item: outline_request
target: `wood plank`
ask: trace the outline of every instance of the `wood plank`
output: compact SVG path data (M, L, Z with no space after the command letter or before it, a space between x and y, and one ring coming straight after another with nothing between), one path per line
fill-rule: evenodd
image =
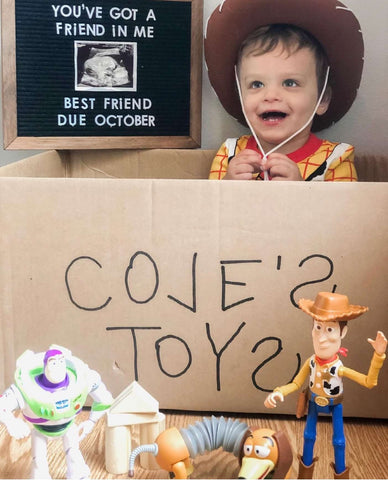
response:
M388 438L388 421L368 419L345 419L345 429L347 436L347 452L348 464L352 466L351 477L369 479L386 478L388 470L387 442ZM19 440L11 439L3 426L0 426L0 478L28 478L30 466L30 439ZM194 461L194 471L191 478L195 479L206 478L212 479L223 478L237 478L238 462L234 456L219 449L199 456ZM296 453L302 450L304 421L290 416L279 416L271 415L246 417L242 416L230 416L245 422L249 425L271 428L275 430L283 429L288 436L295 453L293 465L293 479L297 473L297 464ZM83 441L81 447L85 458L91 470L91 478L100 479L113 479L128 478L128 475L113 475L106 472L104 465L104 420L102 419L91 434ZM313 477L318 479L333 478L329 465L332 460L331 433L331 418L322 418L318 424L318 436L315 453L319 458ZM61 441L50 441L49 446L49 458L52 477L65 479L66 471ZM166 412L166 428L173 426L181 428L204 418L201 414ZM135 478L153 479L169 479L168 473L162 470L146 471L137 466L135 472ZM80 415L78 421L84 421L89 413L84 411ZM139 437L136 427L132 434L136 444Z

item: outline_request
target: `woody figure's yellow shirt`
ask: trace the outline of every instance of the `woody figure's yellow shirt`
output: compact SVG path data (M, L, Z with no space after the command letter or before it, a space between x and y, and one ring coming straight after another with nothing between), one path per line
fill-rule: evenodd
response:
M332 398L342 394L342 379L339 386L338 380L344 377L348 378L367 388L372 388L377 385L379 372L387 355L379 355L374 352L369 369L368 374L366 375L344 366L343 366L337 355L334 361L321 365L314 355L307 359L299 372L291 383L274 389L274 391L280 392L285 396L301 388L309 375L310 381L309 387L312 392L322 397Z
M342 143L334 143L326 140L322 140L311 133L306 144L298 150L286 155L297 164L303 180L308 181L312 180L329 181L357 181L357 175L354 163L354 147L350 145ZM216 179L220 180L226 175L230 159L245 149L255 150L260 154L253 136L249 135L245 135L237 139L229 139L221 146L212 163L209 176L209 179ZM258 180L263 179L260 176Z

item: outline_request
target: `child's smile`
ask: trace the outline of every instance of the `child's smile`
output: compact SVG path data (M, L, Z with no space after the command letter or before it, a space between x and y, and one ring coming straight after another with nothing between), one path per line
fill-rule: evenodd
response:
M267 151L285 140L292 135L305 124L314 111L319 95L317 84L316 63L311 49L304 48L291 53L279 46L272 51L258 56L253 49L243 56L240 69L240 78L242 95L246 114L265 151ZM305 129L288 143L280 151L284 153L289 153L304 145L309 135L311 125L307 125ZM327 107L323 102L318 109L317 114L323 114Z
M273 110L275 111L273 111L270 110L265 112L260 115L260 118L265 122L273 123L278 122L285 118L288 115L284 112Z

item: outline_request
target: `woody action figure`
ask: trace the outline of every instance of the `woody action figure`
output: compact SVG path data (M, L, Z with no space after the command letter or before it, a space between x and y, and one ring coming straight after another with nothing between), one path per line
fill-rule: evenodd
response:
M312 457L316 436L317 419L320 413L331 414L333 419L333 442L335 461L332 465L334 472L334 478L349 479L349 469L345 462L345 440L343 424L343 383L342 378L346 377L368 388L372 388L377 385L378 375L386 356L387 340L383 333L378 331L375 339L368 339L374 350L369 370L367 376L344 366L339 358L338 353L345 353L341 346L341 342L347 332L347 322L356 318L367 311L367 307L355 305L349 305L348 296L334 293L320 292L316 297L315 301L304 299L299 300L299 307L314 319L312 333L314 355L307 359L299 372L291 383L274 389L267 397L264 403L267 408L275 408L278 401L283 401L285 396L301 388L305 380L309 375L308 398L308 411L306 424L304 432L304 442L303 455L299 459L299 470L298 479L312 478L314 468L317 458Z

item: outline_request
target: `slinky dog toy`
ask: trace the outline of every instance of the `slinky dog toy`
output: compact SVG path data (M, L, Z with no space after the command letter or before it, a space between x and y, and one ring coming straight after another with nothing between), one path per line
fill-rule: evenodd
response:
M338 0L223 0L208 19L204 42L204 50L209 79L213 88L225 110L242 124L246 124L241 106L235 79L235 67L240 46L247 36L259 27L271 24L287 24L296 26L308 32L316 38L326 52L330 68L329 82L332 92L332 99L326 113L314 119L312 130L319 131L338 121L350 108L356 96L360 83L363 66L364 48L361 28L357 19L350 9Z
M223 417L217 418L212 416L180 430L174 427L166 430L159 435L153 444L141 445L134 449L130 457L129 468L129 476L134 477L134 465L136 457L141 453L145 452L152 453L161 468L170 472L171 476L177 479L186 479L193 471L192 459L199 455L222 447L224 451L232 453L239 459L240 465L239 478L257 479L270 477L278 479L289 478L292 461L292 451L288 440L285 434L268 429L251 429L244 423L237 420L227 419Z

